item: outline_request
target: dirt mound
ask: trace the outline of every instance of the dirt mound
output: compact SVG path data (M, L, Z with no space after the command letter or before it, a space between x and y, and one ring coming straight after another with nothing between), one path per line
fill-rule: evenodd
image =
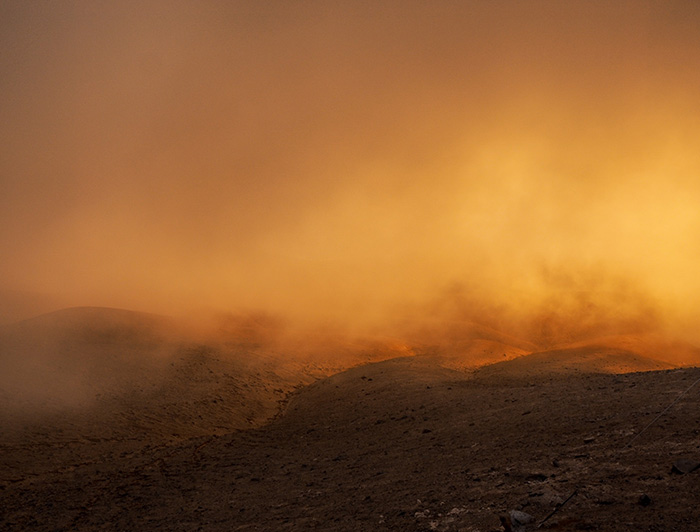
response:
M483 375L499 375L525 378L542 374L610 373L620 374L636 372L655 371L684 366L700 366L700 350L694 346L683 342L671 341L659 334L650 334L614 335L594 338L569 344L564 344L551 349L513 357L482 368L479 373Z
M563 349L534 353L507 361L486 366L478 370L478 375L491 376L499 375L515 378L525 378L544 375L555 374L565 375L572 374L601 373L618 374L648 371L656 371L676 367L671 364L645 357L633 352L604 346L588 346L584 347Z
M415 354L431 357L445 367L461 370L469 370L497 364L491 371L536 373L542 371L550 373L586 372L621 373L667 369L674 367L700 365L700 348L683 341L673 340L659 332L598 336L594 335L574 342L563 343L544 348L526 340L468 320L455 320L440 324L427 320L415 323L415 330L408 332L407 336ZM514 361L524 356L531 356L528 362ZM514 360L512 364L498 364Z
M686 342L671 339L659 333L612 335L590 339L566 345L567 348L592 348L599 347L631 352L641 356L676 366L695 366L700 365L700 348Z

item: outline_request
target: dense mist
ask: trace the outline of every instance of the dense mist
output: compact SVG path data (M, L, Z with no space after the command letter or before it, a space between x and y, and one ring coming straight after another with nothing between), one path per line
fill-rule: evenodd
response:
M693 1L608 1L326 2L9 2L0 6L0 248L0 288L12 294L41 294L59 306L100 305L179 315L254 309L305 323L343 324L350 328L401 336L456 319L478 322L546 347L581 337L662 330L695 342L700 258L700 7Z

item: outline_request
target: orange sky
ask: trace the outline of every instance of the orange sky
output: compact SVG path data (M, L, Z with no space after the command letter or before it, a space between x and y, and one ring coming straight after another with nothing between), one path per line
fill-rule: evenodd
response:
M523 312L548 306L564 308L584 292L613 313L634 313L649 306L693 326L700 287L700 6L694 1L631 1L279 2L168 2L3 2L0 8L0 247L0 288L52 294L70 305L106 305L171 313L193 308L262 308L318 318L371 320L386 311L437 299L457 285L471 298Z

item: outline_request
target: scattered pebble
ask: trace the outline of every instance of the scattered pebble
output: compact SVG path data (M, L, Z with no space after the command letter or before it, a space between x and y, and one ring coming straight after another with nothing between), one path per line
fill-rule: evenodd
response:
M672 466L672 472L678 474L685 474L690 473L700 468L700 462L692 459L682 458L675 461Z

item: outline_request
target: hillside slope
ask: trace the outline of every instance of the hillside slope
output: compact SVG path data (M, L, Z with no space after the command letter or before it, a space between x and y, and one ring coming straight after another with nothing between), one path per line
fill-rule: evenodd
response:
M656 415L700 377L700 368L621 375L534 375L527 379L482 375L471 377L438 366L428 359L411 357L358 367L312 384L294 395L282 415L265 427L224 435L203 437L167 446L156 446L120 456L95 460L5 482L0 494L1 522L5 530L94 530L106 525L119 529L184 530L391 530L500 531L499 514L515 508L542 519L573 492L577 495L542 528L546 530L693 530L697 524L698 472L672 475L671 464L681 457L699 458L697 411L700 389L692 390L629 447L625 447Z

